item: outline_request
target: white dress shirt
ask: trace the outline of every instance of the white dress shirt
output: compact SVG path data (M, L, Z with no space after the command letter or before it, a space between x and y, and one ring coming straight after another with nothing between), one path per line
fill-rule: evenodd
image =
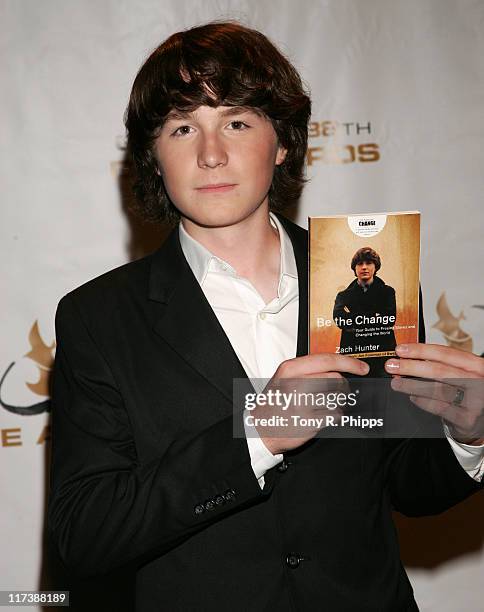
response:
M281 362L296 357L298 322L298 277L294 253L290 239L276 216L271 213L271 223L278 231L280 242L280 273L277 296L267 305L258 292L246 278L240 277L231 265L213 254L189 235L180 222L179 231L181 247L189 265L227 336L248 377L256 379L270 379ZM257 435L255 428L249 428L246 424L245 429L252 468L262 488L264 484L264 473L283 460L283 454L273 455ZM459 443L451 438L449 431L445 428L446 435L459 463L470 476L480 482L484 473L484 445L476 447Z

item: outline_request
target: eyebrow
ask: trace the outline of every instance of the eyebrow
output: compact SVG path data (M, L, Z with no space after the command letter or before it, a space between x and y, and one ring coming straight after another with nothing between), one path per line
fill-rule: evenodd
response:
M166 116L166 121L172 120L185 119L191 116L192 113L187 111L175 110L171 110Z
M238 106L228 107L228 108L221 112L221 116L225 117L243 114L251 112L259 116L263 116L263 112L254 107ZM184 120L192 117L194 111L185 111L176 109L172 109L166 117L166 121L175 120Z
M255 107L241 106L233 106L235 107L230 107L221 112L221 116L230 116L247 113L252 113L258 115L262 115L261 111Z

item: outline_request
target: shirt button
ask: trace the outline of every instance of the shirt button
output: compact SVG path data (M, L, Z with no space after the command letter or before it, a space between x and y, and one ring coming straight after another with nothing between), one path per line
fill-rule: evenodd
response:
M265 312L261 312L259 313L259 317L261 320L265 320L266 316L266 313Z
M297 553L289 553L286 558L286 562L287 566L291 569L297 569L299 566L302 559L302 557Z
M286 471L289 467L290 463L285 460L284 460L276 467L277 471L282 473Z

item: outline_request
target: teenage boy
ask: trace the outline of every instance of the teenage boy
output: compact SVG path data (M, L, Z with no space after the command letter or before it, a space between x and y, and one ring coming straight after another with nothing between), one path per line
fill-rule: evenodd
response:
M351 268L354 274L355 278L344 290L337 293L333 310L333 318L341 330L340 345L340 352L344 354L358 352L355 348L359 343L359 337L367 340L373 336L374 324L362 323L357 326L353 323L360 316L373 317L377 314L389 318L393 317L390 321L383 325L384 333L379 333L376 339L378 343L378 352L395 351L396 343L394 328L394 323L396 319L396 303L395 290L384 282L377 274L381 266L381 260L379 254L370 247L362 247L356 251L351 260ZM377 375L384 372L385 358L370 358L368 362L370 369L370 375ZM358 336L356 330L358 326L366 332L365 336Z
M233 23L213 23L173 35L152 53L136 77L126 115L129 143L137 173L136 193L147 218L182 220L158 252L99 277L62 298L57 315L58 344L54 382L52 490L49 513L50 528L65 562L75 570L91 575L129 564L137 568L137 609L143 612L203 610L406 610L417 609L407 577L401 565L390 511L394 508L412 515L442 511L480 488L477 460L461 466L448 440L315 439L282 437L233 438L232 379L245 377L302 378L366 374L367 364L344 355L307 355L307 233L275 212L295 202L300 194L310 105L296 70L262 34ZM437 373L462 378L484 376L482 359L442 347L410 345L389 363L389 372L434 377ZM466 412L470 390L458 389L463 395L443 403ZM478 443L476 432L462 422L457 430L463 441ZM422 404L436 399L420 398Z

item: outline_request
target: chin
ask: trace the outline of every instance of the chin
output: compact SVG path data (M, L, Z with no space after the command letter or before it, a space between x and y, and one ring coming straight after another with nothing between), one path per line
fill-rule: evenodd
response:
M191 222L201 227L210 228L218 228L231 226L236 224L241 220L237 217L228 215L224 215L200 215L187 217Z
M241 210L235 204L234 208L221 209L208 211L204 214L200 214L189 216L188 217L192 222L200 226L210 228L217 228L234 226L242 222L252 215L258 208Z

